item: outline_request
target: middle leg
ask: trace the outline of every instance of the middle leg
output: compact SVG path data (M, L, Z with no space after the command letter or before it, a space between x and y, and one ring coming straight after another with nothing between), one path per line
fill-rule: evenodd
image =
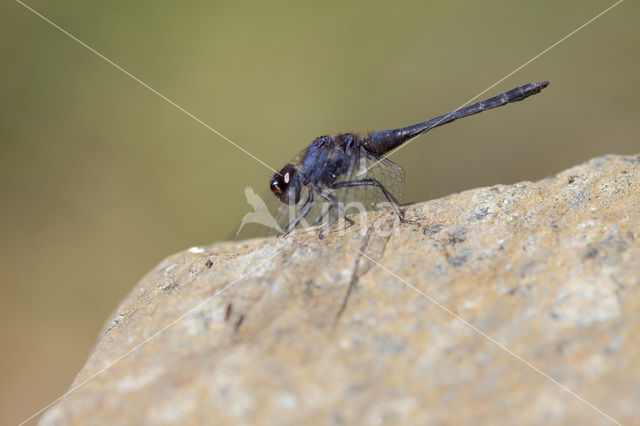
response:
M319 223L320 220L324 219L325 216L328 216L332 209L336 209L337 213L336 217L326 224L320 231L319 237L323 239L323 233L329 229L340 217L344 217L345 221L347 221L350 225L354 225L354 221L346 216L343 206L330 194L324 190L318 192L319 196L331 203L329 209L321 215L318 219L314 224Z

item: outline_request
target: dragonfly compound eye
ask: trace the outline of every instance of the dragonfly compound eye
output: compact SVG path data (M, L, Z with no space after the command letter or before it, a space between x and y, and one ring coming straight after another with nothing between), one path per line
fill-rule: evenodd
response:
M270 184L270 188L273 193L277 196L279 197L282 195L283 191L283 187L281 183L281 179L276 175L273 179Z

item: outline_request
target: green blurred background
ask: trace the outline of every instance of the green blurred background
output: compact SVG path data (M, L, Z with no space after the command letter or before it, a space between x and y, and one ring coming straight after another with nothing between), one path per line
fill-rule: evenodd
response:
M2 303L0 326L2 344L0 401L3 423L17 423L63 393L81 367L110 312L144 274L164 257L195 245L204 245L229 237L248 208L242 190L249 184L261 194L272 172L12 0L0 5L2 45L0 116L1 257ZM378 130L414 124L457 107L614 3L592 0L517 2L512 1L298 2L236 2L116 1L104 2L31 0L28 4L273 167L279 168L317 135L342 131ZM423 136L391 158L407 170L406 202L423 201L474 187L539 179L604 153L639 153L640 71L640 6L628 0L481 97L486 98L530 81L551 80L551 87L528 101L463 120Z

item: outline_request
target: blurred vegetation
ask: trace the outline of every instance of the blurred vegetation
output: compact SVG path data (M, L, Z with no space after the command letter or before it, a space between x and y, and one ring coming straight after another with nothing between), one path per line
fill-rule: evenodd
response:
M272 172L15 2L4 2L0 9L2 43L0 141L2 321L0 327L2 341L0 407L7 423L20 421L63 393L83 364L104 320L142 275L168 254L229 237L248 208L242 190L249 184L259 193L265 190ZM28 4L270 165L278 169L316 136L332 132L378 130L411 124L451 111L606 8L614 1L462 2L218 2L97 2L32 0ZM392 157L407 173L406 202L423 201L477 186L539 179L600 154L639 152L640 109L638 3L625 2L482 96L488 97L528 82L549 79L553 84L533 99L458 122L423 136Z

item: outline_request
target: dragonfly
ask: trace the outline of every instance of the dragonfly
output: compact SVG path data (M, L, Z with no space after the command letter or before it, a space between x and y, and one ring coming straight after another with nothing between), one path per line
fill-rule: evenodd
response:
M319 234L320 238L341 217L352 226L354 221L345 215L348 205L355 204L367 210L376 210L381 207L391 207L401 222L409 222L400 208L404 189L405 176L402 168L386 158L385 154L432 129L475 114L525 99L542 91L550 82L543 81L520 86L496 96L426 121L403 128L373 132L363 136L352 133L342 133L317 137L308 146L271 178L270 190L277 201L273 216L278 223L281 235L286 235L299 226L312 226L324 222Z

